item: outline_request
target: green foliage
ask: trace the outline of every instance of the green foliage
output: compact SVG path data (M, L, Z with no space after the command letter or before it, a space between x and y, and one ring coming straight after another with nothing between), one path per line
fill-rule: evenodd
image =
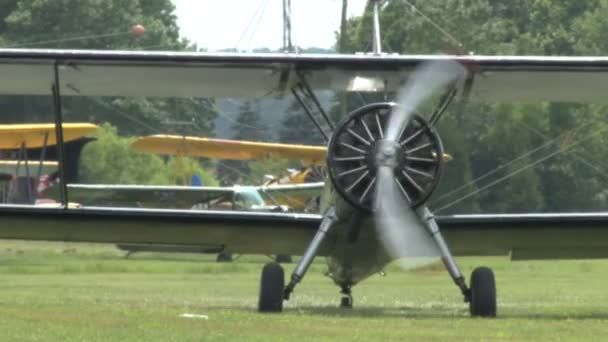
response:
M318 145L323 144L323 139L316 126L304 111L299 102L295 99L293 99L289 106L281 123L282 125L279 134L279 141L282 143L302 144L311 145Z
M239 115L232 128L235 132L232 139L238 140L260 142L268 141L268 128L262 123L260 113L258 101L246 101L241 105ZM223 185L236 184L240 184L244 185L253 184L249 181L251 180L249 162L237 160L223 160L218 163L217 173Z
M240 108L240 112L235 123L232 128L236 132L232 139L250 141L263 141L268 139L268 128L262 123L260 113L259 103L256 99L255 101L244 101Z
M100 126L96 134L97 140L86 145L82 152L80 168L80 176L83 182L88 183L117 184L169 184L169 174L161 157L152 154L135 152L131 147L133 139L120 137L116 128L107 123Z
M99 127L96 134L97 140L86 145L82 153L80 165L80 179L85 183L118 184L181 185L189 185L191 176L195 174L201 177L204 186L216 186L218 182L210 172L204 169L199 162L191 158L179 157L170 158L166 164L160 156L147 153L139 153L132 149L131 144L134 139L121 137L117 129L106 122Z
M97 49L103 50L116 49L194 50L187 40L179 38L179 29L171 0L96 0L89 1L71 0L47 0L17 1L7 0L0 3L0 45L7 47ZM112 122L123 135L140 135L154 133L185 133L165 123L175 121L191 121L197 135L210 135L214 128L213 121L217 114L211 101L204 99L191 99L63 97L64 118L68 121ZM6 97L0 100L0 110L7 114L2 117L2 122L27 122L50 121L48 117L41 119L41 115L50 115L52 106L50 96L25 98L18 96ZM143 36L135 37L130 30L136 24L142 24L146 30Z
M31 1L19 1L18 6L4 20L6 27L6 38L14 44L36 47L106 49L135 48L159 48L181 50L187 47L187 42L179 40L178 29L173 11L174 7L170 0L94 0L90 1L70 0L35 0ZM147 32L140 38L132 36L131 29L134 24L143 24ZM92 38L80 39L88 36Z
M200 162L195 159L186 157L172 157L167 161L167 166L169 177L172 181L172 184L181 185L190 185L192 175L197 175L201 178L203 186L216 186L220 184L215 178L213 174L203 168Z

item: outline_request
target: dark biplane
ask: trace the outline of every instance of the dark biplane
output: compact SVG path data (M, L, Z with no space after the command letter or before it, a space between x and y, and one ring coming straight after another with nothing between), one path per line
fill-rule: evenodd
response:
M86 205L69 209L70 189L68 182L58 182L61 207L53 208L19 205L1 205L0 238L192 246L214 246L233 253L302 255L286 286L282 267L273 262L263 268L259 302L259 311L280 311L316 256L327 257L328 274L342 290L342 306L352 306L351 288L395 259L406 257L439 256L469 305L472 316L496 316L496 292L493 271L484 267L474 269L468 285L453 256L477 255L482 256L510 255L514 259L608 257L608 213L434 216L427 203L440 178L443 160L442 143L434 128L453 99L487 102L604 102L603 86L608 84L608 58L553 57L303 55L281 54L227 54L34 50L0 50L0 95L52 95L58 146L60 150L64 140L61 123L66 119L62 104L66 98L85 96L203 98L227 96L240 97L271 97L289 94L298 99L327 142L327 177L321 200L321 214L107 207ZM337 124L328 119L318 92L384 94L387 101L366 104L346 115ZM422 102L436 100L432 115L425 117L415 110ZM65 175L63 156L59 153L59 178Z

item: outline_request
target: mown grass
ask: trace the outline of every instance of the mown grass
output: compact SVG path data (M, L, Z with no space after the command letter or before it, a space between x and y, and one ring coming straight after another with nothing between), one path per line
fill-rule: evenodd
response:
M458 291L442 268L433 266L405 272L394 266L387 267L387 277L375 276L355 287L355 309L338 310L338 289L322 273L324 266L321 259L315 263L282 314L260 314L256 312L259 273L265 257L244 256L233 264L217 264L210 255L143 253L125 260L124 253L106 245L13 242L1 241L0 249L0 340L67 341L149 340L176 341L227 340L518 340L605 340L608 333L608 292L605 288L608 277L608 261L511 262L501 258L464 258L458 260L467 274L477 265L489 265L495 270L498 286L499 319L471 319ZM185 313L207 315L208 319L179 317ZM290 272L294 265L286 265L286 274Z

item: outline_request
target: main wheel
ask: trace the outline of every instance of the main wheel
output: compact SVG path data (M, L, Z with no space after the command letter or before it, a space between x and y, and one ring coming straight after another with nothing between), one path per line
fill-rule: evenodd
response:
M472 272L470 282L471 297L470 304L470 310L471 316L488 317L496 317L496 291L495 280L493 272L489 267L478 267Z
M232 262L233 260L232 254L231 253L223 252L219 252L216 258L216 262Z
M261 312L281 312L283 303L284 279L284 270L278 263L267 263L262 270L258 309Z

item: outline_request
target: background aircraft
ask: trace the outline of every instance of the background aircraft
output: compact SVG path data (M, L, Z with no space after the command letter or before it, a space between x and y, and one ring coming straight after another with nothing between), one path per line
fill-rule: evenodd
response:
M84 185L70 185L71 193L82 201L86 198L93 203L121 200L135 202L145 207L155 206L166 207L166 201L172 202L170 207L179 208L230 210L276 211L305 210L310 213L318 211L319 197L325 185L320 177L312 178L315 174L313 168L325 161L326 155L326 148L322 146L313 146L256 142L186 136L166 135L153 135L136 139L131 145L136 151L176 156L179 160L181 179L187 179L192 173L192 167L185 166L184 157L201 157L234 160L259 160L263 161L267 158L274 158L296 160L307 166L300 170L291 172L289 176L279 179L273 179L259 186L210 187L206 186L184 187L132 186ZM168 246L164 245L120 244L119 248L128 251L128 255L138 251L171 252L217 252L217 248ZM223 262L232 260L232 254L221 251L216 260ZM286 255L277 255L275 259L281 262L291 262L291 257Z
M49 148L56 145L55 125L51 123L43 123L41 124L10 124L0 125L0 149L4 155L18 158L13 160L0 160L0 173L12 176L6 177L7 183L4 187L3 195L4 203L29 204L43 204L48 205L53 203L42 197L44 191L58 174L58 161L46 159L56 157L54 151L47 154ZM63 141L67 144L71 143L72 148L76 147L78 151L71 159L77 158L70 163L71 181L77 176L77 166L79 152L83 145L81 139L86 135L95 131L97 127L89 123L65 123L63 127ZM38 158L38 160L32 160L28 158ZM74 147L74 142L78 143Z
M268 97L297 94L308 109L307 113L327 139L328 176L321 202L321 215L310 214L236 211L203 211L116 207L67 208L69 185L61 182L63 208L1 206L0 213L5 223L0 228L1 238L163 244L193 246L216 246L235 253L302 255L286 287L282 267L275 263L266 264L262 272L259 311L282 311L283 299L288 299L316 256L326 256L329 276L341 289L343 307L352 307L351 287L381 270L388 262L405 257L440 256L448 272L468 303L472 316L496 316L496 291L493 271L484 267L474 269L468 284L454 259L453 255L509 255L513 258L546 258L608 257L608 215L601 213L544 214L508 215L503 214L434 216L426 203L439 181L443 164L441 140L434 127L455 98L471 101L526 102L552 101L571 102L605 101L603 87L608 81L608 60L604 58L449 56L256 55L132 52L0 50L0 71L10 79L20 79L18 85L0 82L0 94L47 94L49 84L60 90L54 97L55 102L76 97L158 97L195 98L203 96ZM326 91L360 93L382 100L360 106L334 123L326 114L318 95ZM431 114L425 117L412 111L426 106ZM57 117L67 115L57 106ZM398 99L395 104L384 99Z

